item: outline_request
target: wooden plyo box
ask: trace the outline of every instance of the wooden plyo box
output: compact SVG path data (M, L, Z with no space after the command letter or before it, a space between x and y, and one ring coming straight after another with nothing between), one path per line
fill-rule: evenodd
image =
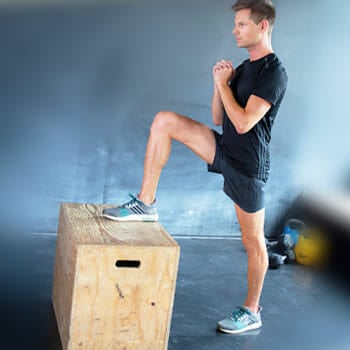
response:
M167 349L174 298L180 251L180 247L158 223L150 223L136 222L122 223L109 220L101 216L102 209L108 206L90 204L62 203L60 208L59 223L57 238L52 300L62 345L64 350L82 349L87 350L150 350Z

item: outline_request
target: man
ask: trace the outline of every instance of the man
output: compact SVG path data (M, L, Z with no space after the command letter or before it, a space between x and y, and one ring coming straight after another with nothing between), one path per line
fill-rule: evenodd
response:
M247 253L248 261L247 281L248 285L247 296L242 306L233 311L230 317L218 322L218 330L234 334L261 327L261 307L259 303L264 279L268 266L268 261L264 236L264 193L263 189L269 175L269 146L272 125L284 95L287 83L287 75L280 61L273 52L271 44L271 35L275 18L275 10L270 0L238 0L232 7L235 12L235 25L233 31L238 47L248 49L249 58L235 69L229 60L220 60L213 68L214 90L212 101L212 117L214 124L223 126L223 134L220 135L206 126L185 116L169 111L162 111L156 115L152 124L144 161L144 174L140 193L129 202L119 207L104 210L103 215L111 220L126 221L133 220L154 221L159 218L155 206L155 194L161 172L169 157L172 138L186 145L208 164L208 171L222 173L224 180L224 192L233 200L242 234L242 242Z

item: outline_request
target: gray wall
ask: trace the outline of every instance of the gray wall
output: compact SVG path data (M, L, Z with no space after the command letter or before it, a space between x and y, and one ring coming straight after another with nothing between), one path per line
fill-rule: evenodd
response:
M237 64L247 57L246 51L237 49L231 34L233 19L230 1L186 0L81 1L39 1L18 5L0 3L1 149L1 218L3 232L19 231L45 233L56 233L59 206L62 202L119 203L127 200L128 192L137 193L142 176L143 156L151 122L156 111L168 109L187 115L211 126L210 106L212 91L211 67L219 58L228 58ZM273 131L272 150L272 170L267 190L267 206L266 235L272 235L294 198L306 186L322 187L342 183L350 173L348 130L350 125L348 104L349 80L349 32L346 15L350 8L349 2L338 0L333 2L317 0L275 1L278 14L273 41L275 51L283 61L289 74L289 87ZM180 144L174 144L172 155L162 175L158 193L158 207L163 225L173 234L204 235L225 235L240 234L232 204L222 192L222 179L217 175L206 173L206 165Z

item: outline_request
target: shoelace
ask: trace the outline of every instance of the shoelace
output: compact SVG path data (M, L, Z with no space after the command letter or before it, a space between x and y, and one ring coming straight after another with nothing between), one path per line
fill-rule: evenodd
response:
M121 206L123 208L130 208L136 206L138 206L138 203L141 203L147 206L146 204L141 201L135 196L133 194L129 193L129 195L131 198L131 200L130 201L126 203ZM148 206L151 206L155 204L156 203L156 199L154 199L152 203Z
M237 311L233 311L231 317L230 317L233 321L237 322L235 321L240 321L246 317L247 315L246 311L243 308L239 307Z
M137 199L133 194L129 193L129 195L131 198L131 200L123 205L122 207L126 208L130 208L134 206L135 206L135 203L137 206Z

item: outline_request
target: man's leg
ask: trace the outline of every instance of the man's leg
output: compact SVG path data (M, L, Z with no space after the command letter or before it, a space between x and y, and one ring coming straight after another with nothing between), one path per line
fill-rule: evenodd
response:
M241 209L239 206L235 205L236 212L241 229L242 235L242 242L247 253L248 261L248 269L247 273L248 291L244 305L248 307L251 311L256 312L258 311L259 303L265 277L268 267L268 258L264 235L264 223L265 209L262 209L254 213L249 213Z
M212 130L206 126L185 116L172 112L164 111L158 113L155 117L152 124L144 161L144 174L140 193L137 198L133 196L131 201L114 208L107 208L103 210L103 216L112 220L121 221L154 221L158 220L158 216L156 208L152 205L154 201L161 172L169 157L171 149L171 142L173 139L182 143L188 147L201 158L208 163L212 164L214 160L216 149L216 142L214 134Z
M248 271L247 275L248 283L248 292L243 306L238 308L232 312L231 316L218 322L218 329L223 332L235 334L259 328L262 326L259 303L265 275L268 267L268 260L263 231L264 221L264 209L258 211L254 213L249 213L241 209L239 206L235 205L237 215L242 233L242 241L248 256Z
M189 118L173 112L164 111L158 113L155 117L152 124L144 161L144 173L139 199L145 203L150 204L154 201L157 187L161 172L169 157L171 149L171 140L176 140L182 143L188 147L202 159L211 165L215 157L216 143L213 131L203 124Z

